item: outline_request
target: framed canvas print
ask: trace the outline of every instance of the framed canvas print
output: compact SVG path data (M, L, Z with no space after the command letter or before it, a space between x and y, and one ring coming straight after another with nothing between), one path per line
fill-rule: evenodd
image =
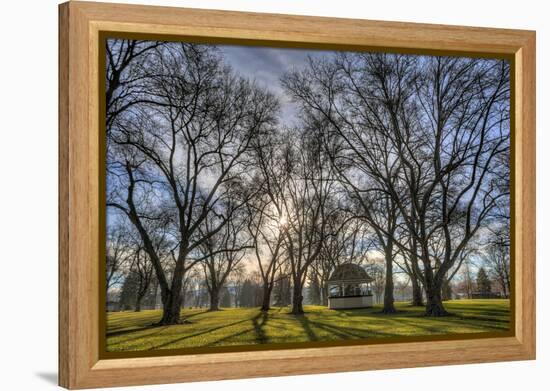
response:
M527 31L79 2L60 4L60 201L60 352L60 386L82 388L530 359L535 359L535 32Z

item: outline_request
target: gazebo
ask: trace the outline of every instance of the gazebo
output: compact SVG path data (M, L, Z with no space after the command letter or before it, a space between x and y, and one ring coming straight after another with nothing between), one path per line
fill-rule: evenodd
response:
M328 307L331 309L338 309L361 308L372 307L373 303L373 299L370 285L373 280L361 266L355 264L347 263L337 267L331 275L328 281Z

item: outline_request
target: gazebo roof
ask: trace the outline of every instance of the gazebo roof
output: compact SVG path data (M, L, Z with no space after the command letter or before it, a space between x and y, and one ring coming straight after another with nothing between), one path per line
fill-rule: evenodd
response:
M358 283L369 282L374 281L361 266L355 264L347 263L339 266L334 270L329 279L328 282L335 282Z

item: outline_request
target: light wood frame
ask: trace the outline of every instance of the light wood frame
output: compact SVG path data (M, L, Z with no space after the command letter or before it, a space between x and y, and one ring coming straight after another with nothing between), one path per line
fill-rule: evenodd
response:
M59 325L59 384L70 389L98 387L335 372L530 359L535 359L535 32L526 31L266 14L81 2L68 2L59 6ZM512 124L515 131L513 141L515 175L513 179L514 265L515 302L513 307L515 335L510 337L350 346L121 359L100 359L98 319L99 259L99 154L98 42L100 31L147 33L220 39L239 39L282 42L305 46L323 44L406 51L469 53L485 55L508 55L513 59Z

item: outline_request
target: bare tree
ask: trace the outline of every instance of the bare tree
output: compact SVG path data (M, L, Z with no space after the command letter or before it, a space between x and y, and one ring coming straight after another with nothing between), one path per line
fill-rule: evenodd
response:
M415 251L394 240L395 227L404 227L415 238L426 297L426 314L432 316L446 315L441 295L451 269L459 260L464 249L483 225L489 225L502 203L506 203L509 193L503 183L509 172L506 162L509 152L509 68L507 61L444 57L419 57L404 55L361 53L336 54L331 61L311 61L308 69L288 75L283 81L287 89L302 106L309 118L327 123L326 142L334 167L340 170L340 178L357 196L357 201L388 199L390 215L395 212L399 223L387 225L387 219L378 220L374 206L366 202L363 211L369 223L384 237L386 245L396 245L409 252ZM436 257L432 251L434 240L443 242L441 257Z
M135 40L114 39L108 39L106 46L106 86L105 90L106 98L106 129L108 134L116 118L132 106L141 102L147 100L146 79L150 76L147 68L148 56L152 54L152 51L163 45L163 42Z
M243 284L246 278L246 273L244 264L239 264L228 277L227 282L228 289L233 297L233 302L235 307L241 307L240 299L242 291Z
M419 241L421 257L424 267L424 281L427 298L427 314L437 316L447 314L441 302L441 290L451 269L460 259L466 247L483 225L489 224L499 203L509 196L509 190L497 185L498 177L493 174L498 165L499 157L509 155L509 67L506 61L484 61L469 59L434 57L424 64L426 72L421 82L417 82L417 98L421 108L422 128L429 142L422 140L422 147L417 142L418 148L433 157L424 163L409 166L403 180L416 191L411 193L412 214L407 207L402 210L405 220ZM438 266L434 267L430 243L437 236L443 238L444 250ZM402 147L399 159L410 161L414 154Z
M215 311L219 310L220 298L220 293L226 286L226 282L231 273L240 265L243 259L246 254L246 250L252 247L248 239L245 235L246 224L247 224L246 216L240 213L238 217L234 215L230 221L220 230L215 235L210 235L211 230L217 229L218 222L210 220L205 220L203 226L198 229L202 236L209 237L200 245L200 259L203 269L205 279L205 283L210 297L210 311Z
M407 229L402 230L398 230L406 237L397 239L400 243L397 250L397 257L395 263L404 273L406 273L411 283L412 296L411 305L416 306L423 306L423 282L422 271L419 264L418 255L418 247L416 237L410 233ZM408 248L410 250L404 250Z
M261 135L274 124L278 105L274 96L242 78L235 76L230 68L226 66L214 47L181 43L170 43L155 49L148 58L149 77L145 80L148 96L147 100L131 106L115 119L108 140L109 169L108 182L108 207L122 211L134 225L154 266L161 291L163 314L159 324L174 324L180 322L181 291L185 273L197 263L200 246L222 229L246 200L232 203L232 208L217 208L232 196L232 183L239 182L246 173L251 140ZM168 276L153 245L147 222L165 218L170 225L173 261L173 272ZM205 235L199 235L199 228L207 220L217 221L217 225Z
M326 283L334 268L342 263L367 264L369 250L380 254L380 262L370 262L369 271L376 278L375 291L383 289L383 313L394 313L394 274L404 272L411 284L413 305L424 305L428 316L447 316L443 301L450 298L455 276L466 269L477 248L492 279L498 281L505 296L510 294L509 251L510 68L507 61L458 57L422 56L375 53L339 53L310 60L302 69L294 69L281 79L282 86L299 108L295 129L280 129L277 119L279 103L273 94L227 67L220 51L213 46L110 39L107 43L107 200L109 224L127 224L128 238L124 232L108 232L107 265L107 289L118 284L127 268L125 258L133 256L132 277L143 280L137 292L145 295L152 279L160 291L163 313L159 325L177 324L189 286L194 285L196 305L204 305L210 295L210 310L218 310L222 288L235 295L235 304L260 305L267 312L275 288L282 304L282 291L292 288L292 314L303 314L303 290L308 281L315 301L326 303ZM251 272L243 269L248 248L259 270ZM396 278L402 297L409 289L404 279ZM204 273L201 282L189 277L192 270Z
M114 222L108 226L107 233L106 266L106 287L107 292L112 288L122 283L123 280L131 259L132 248L131 241L131 236L126 226L125 222L114 223Z
M278 130L260 139L256 139L253 145L253 156L257 173L254 178L258 190L247 206L249 217L248 230L253 242L254 252L263 286L262 312L270 310L271 296L276 281L276 277L280 272L281 266L285 253L283 244L288 227L288 223L284 208L284 188L288 179L286 163L283 156L282 137Z
M283 247L284 233L286 223L283 217L277 212L270 211L271 202L265 202L260 199L252 206L250 206L250 213L251 217L248 226L249 233L252 239L255 256L259 270L263 285L262 311L270 311L271 295L276 280L276 276L280 269L280 265L284 252Z
M136 313L141 311L141 304L144 297L148 292L150 288L153 275L153 264L147 259L147 255L141 246L136 249L134 253L132 263L130 269L130 273L133 273L137 278L137 285L134 309Z
M481 256L484 264L491 278L498 283L503 296L507 298L510 296L511 290L510 265L510 252L509 225L505 223L503 226L495 230L491 236L489 242L485 247Z
M378 258L371 258L367 260L366 269L370 277L373 279L372 284L373 293L376 303L382 303L383 294L385 289L385 263L384 259Z
M291 304L292 291L290 274L288 271L289 267L288 262L282 262L282 267L277 276L275 280L273 291L274 306L285 307Z
M325 60L310 60L308 69L288 73L282 81L287 90L302 107L308 121L322 128L325 147L338 179L361 210L359 215L374 229L380 248L384 252L386 263L386 276L383 313L395 313L393 293L394 236L397 228L398 209L395 198L387 191L387 187L396 187L400 165L395 158L395 148L391 142L391 132L385 127L386 123L370 114L380 112L380 107L371 108L371 103L366 101L366 94L373 94L377 92L364 84L371 82L362 75L354 75L347 64L353 60L343 55L335 58L333 62ZM361 110L367 102L366 110Z
M322 152L322 147L316 134L306 132L300 133L286 134L283 156L287 176L282 189L283 213L286 217L285 242L293 288L292 303L292 313L296 315L303 314L303 290L307 277L309 268L319 255L326 236L326 225L330 217L328 199L333 183Z

